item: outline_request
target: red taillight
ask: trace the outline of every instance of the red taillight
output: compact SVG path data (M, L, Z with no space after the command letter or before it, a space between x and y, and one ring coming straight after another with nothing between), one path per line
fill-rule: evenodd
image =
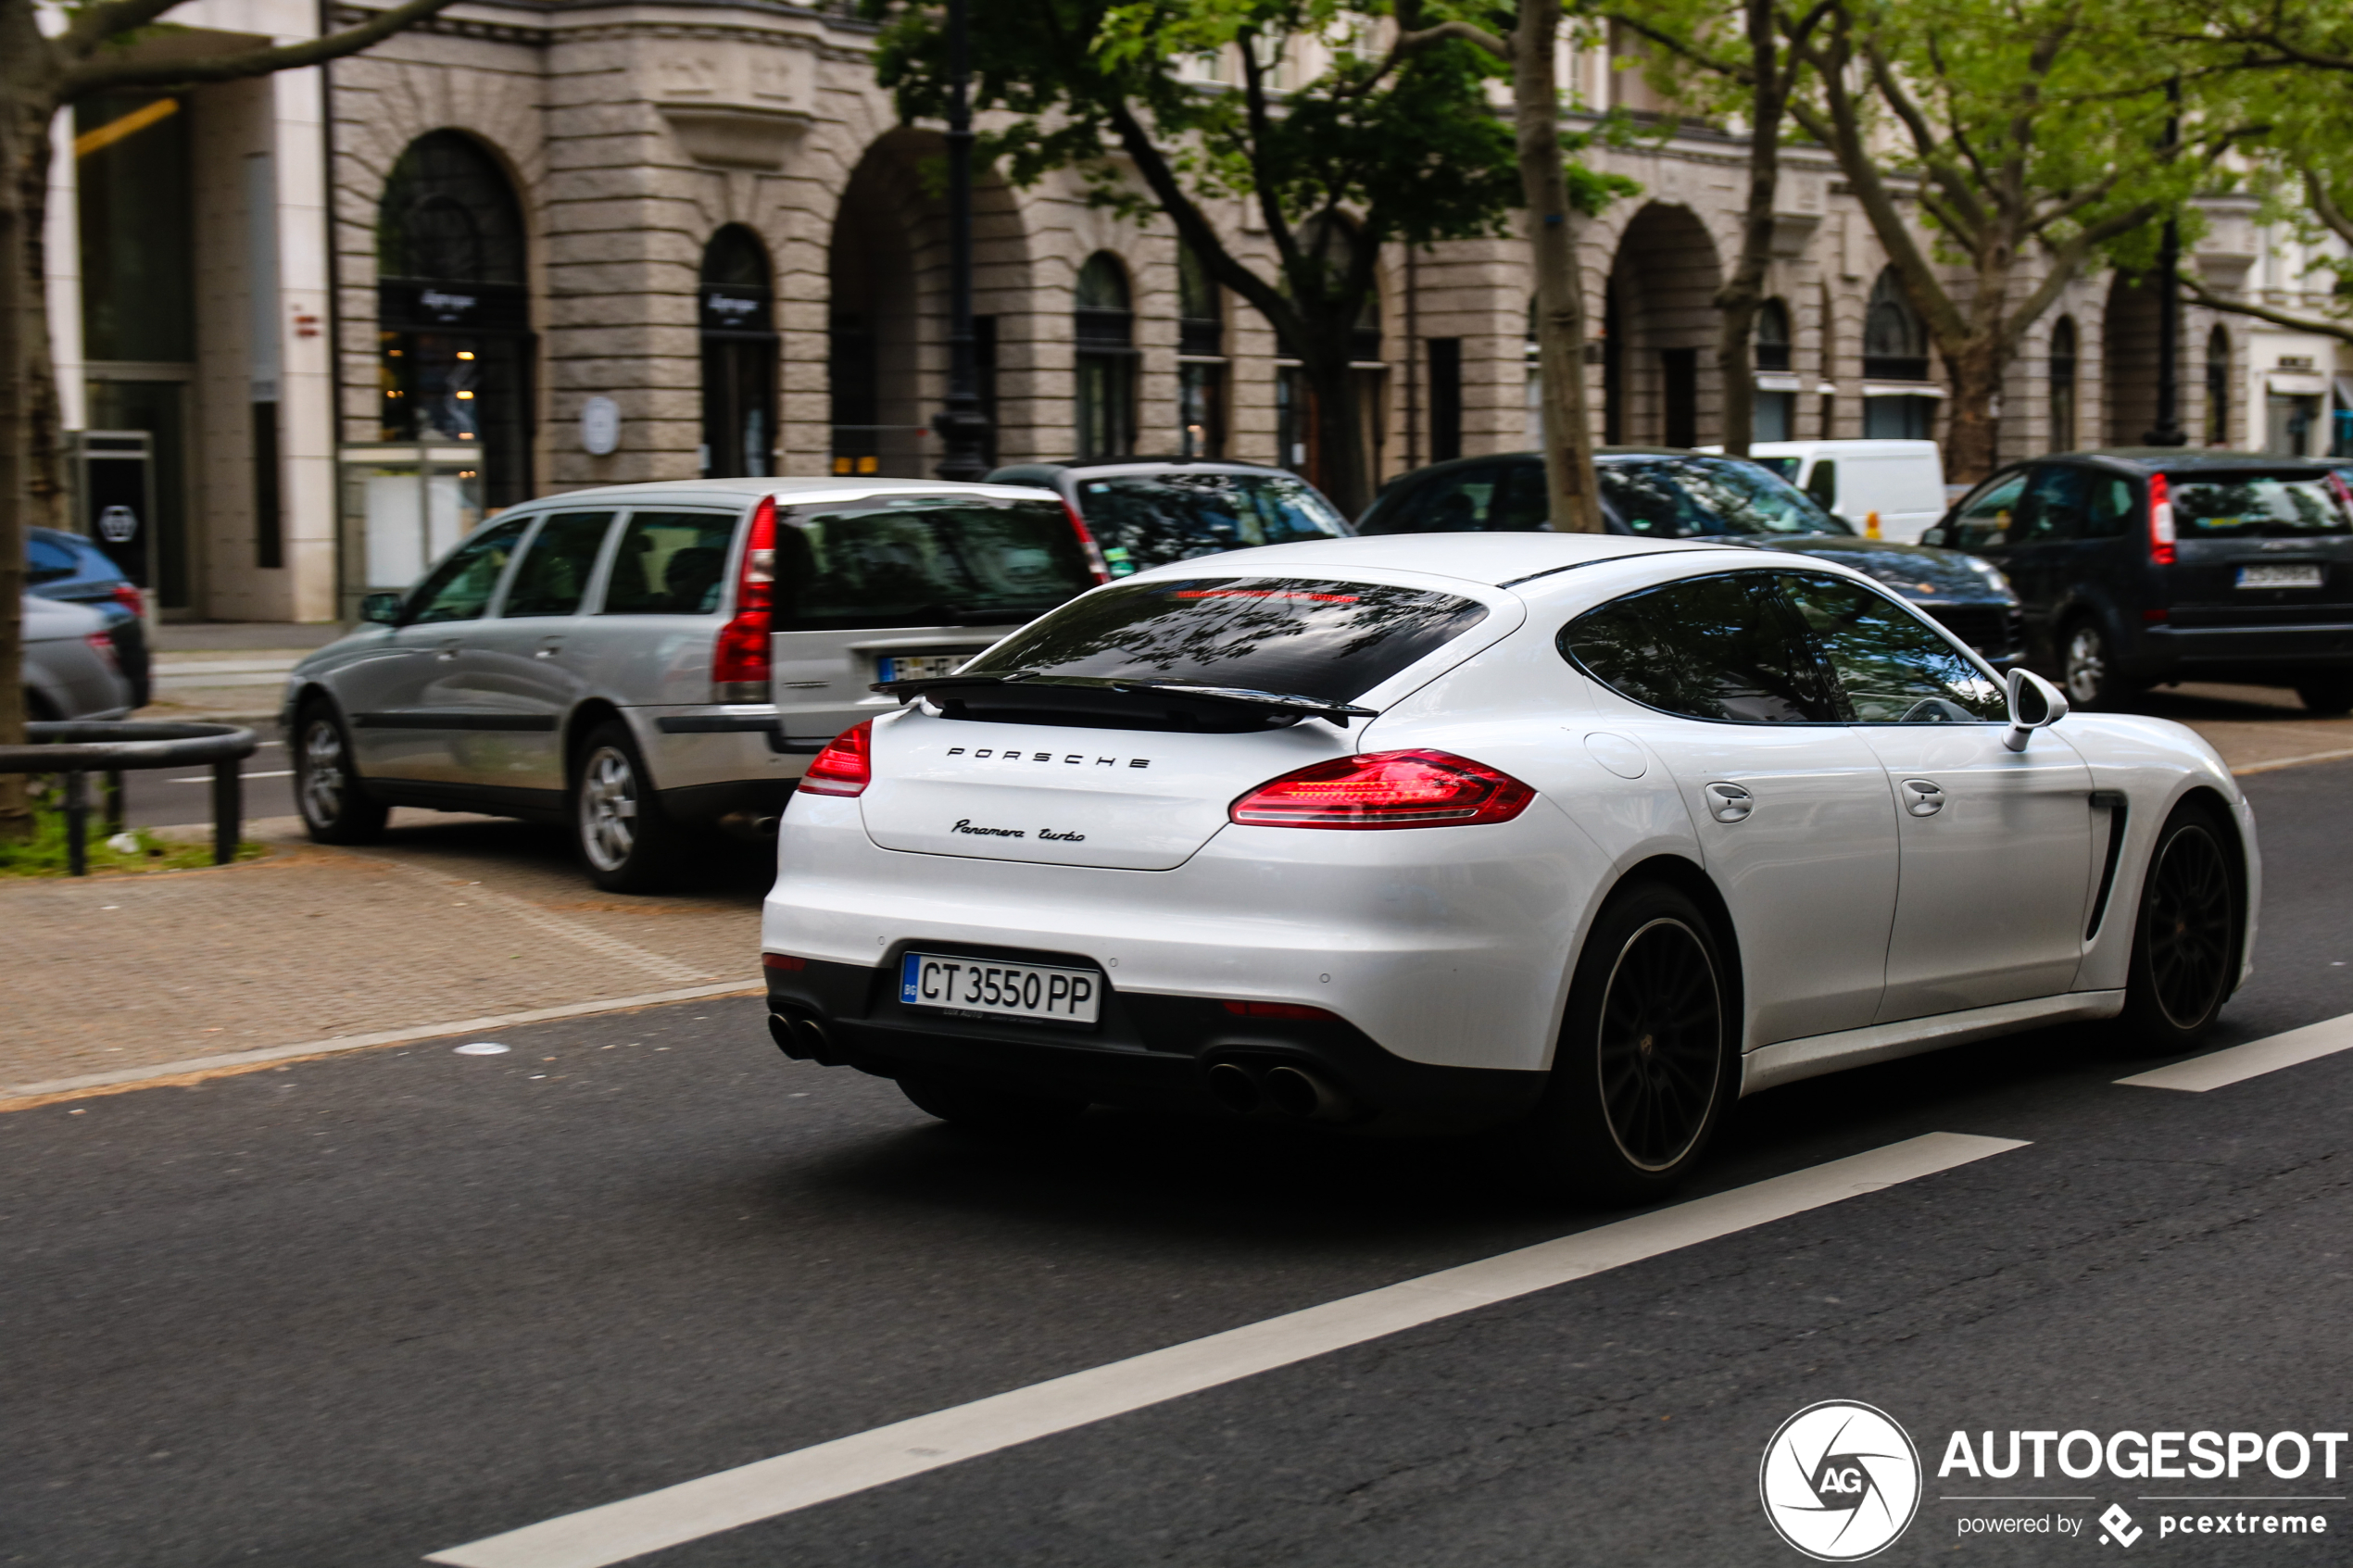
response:
M112 597L123 608L134 615L144 617L145 608L142 593L136 586L126 581L117 583L111 591Z
M2348 485L2343 472L2332 470L2326 477L2327 483L2334 495L2340 507L2347 515L2348 521L2353 521L2353 485Z
M1363 830L1480 824L1508 821L1519 814L1536 796L1533 788L1499 771L1439 750L1415 749L1348 757L1302 769L1257 787L1232 803L1228 818L1238 824Z
M795 972L804 970L807 960L800 957L771 952L762 952L761 962L764 970L786 972Z
M1310 1005L1271 1002L1227 1000L1221 1005L1229 1013L1240 1016L1310 1021L1337 1022L1339 1016L1327 1010Z
M2177 554L2173 511L2167 477L2161 473L2152 475L2149 482L2148 507L2148 526L2150 558L2156 564L2170 565L2175 562Z
M869 720L841 733L815 757L799 786L802 793L849 797L860 796L870 781L870 739L873 721Z
M1099 583L1109 582L1111 578L1106 559L1077 510L1065 500L1063 505L1074 533L1080 544L1095 581Z
M111 633L102 632L85 634L84 643L102 658L109 671L120 672L119 652L113 641Z
M713 649L711 675L715 701L752 703L770 699L772 617L776 521L774 497L762 497L752 515L739 568L733 617L720 632Z

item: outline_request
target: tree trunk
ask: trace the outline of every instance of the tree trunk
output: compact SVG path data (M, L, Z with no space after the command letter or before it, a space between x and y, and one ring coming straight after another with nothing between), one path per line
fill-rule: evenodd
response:
M1578 217L1570 204L1560 141L1555 43L1561 14L1561 0L1522 0L1512 44L1516 145L1537 290L1538 337L1545 467L1551 527L1557 532L1604 532L1596 483L1584 358L1587 332L1576 236Z
M1724 408L1723 448L1730 456L1746 457L1753 438L1755 415L1754 325L1763 300L1766 273L1770 262L1778 180L1779 144L1785 82L1778 60L1778 29L1771 0L1748 0L1745 9L1754 82L1747 190L1741 249L1733 270L1714 300L1722 314L1718 353Z
M1991 476L1998 462L1994 406L2006 365L1990 332L1976 332L1957 356L1948 356L1953 395L1945 444L1946 478L1955 483L1972 484Z
M34 521L55 521L46 514L55 502L55 434L40 437L41 378L52 376L46 346L44 241L54 94L44 82L20 80L34 74L34 61L19 51L13 66L0 66L0 745L22 745L27 716L22 658L22 596L26 587L27 526ZM24 842L34 828L23 774L0 773L0 842ZM14 52L0 36L0 55Z

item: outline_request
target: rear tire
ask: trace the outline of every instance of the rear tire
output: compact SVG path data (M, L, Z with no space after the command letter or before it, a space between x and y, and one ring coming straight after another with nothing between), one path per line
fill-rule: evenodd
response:
M348 734L333 709L315 700L299 710L294 736L295 796L308 836L315 842L334 845L367 844L382 838L389 809L367 797L364 783L355 769Z
M583 742L573 772L572 822L583 865L597 886L611 893L647 893L662 887L675 870L682 837L661 807L638 748L625 723L609 720L594 728Z
M2177 1054L2192 1049L2211 1025L2234 988L2241 965L2244 896L2241 876L2228 831L2207 809L2185 803L2168 819L2158 835L2141 890L2123 1010L2116 1023L2122 1041L2134 1054Z
M2353 674L2334 673L2323 676L2317 676L2297 684L2295 689L2306 708L2314 714L2326 717L2338 717L2353 711Z
M2086 616L2069 622L2059 639L2060 683L2072 708L2087 710L2108 709L2137 694L2141 688L2120 675L2112 642L2098 620Z
M1697 1166L1736 1087L1737 1016L1733 987L1711 920L1688 895L1665 883L1642 882L1618 892L1599 916L1579 960L1545 1095L1531 1126L1537 1173L1545 1185L1613 1202L1639 1203L1667 1194Z
M963 1076L903 1073L897 1079L905 1097L924 1112L950 1123L977 1131L1013 1135L1038 1135L1071 1124L1088 1109L1088 1100L1038 1095L1011 1083Z

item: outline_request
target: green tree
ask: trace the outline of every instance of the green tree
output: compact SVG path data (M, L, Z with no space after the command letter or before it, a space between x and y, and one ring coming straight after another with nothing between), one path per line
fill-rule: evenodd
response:
M107 0L65 6L56 35L44 33L42 9L31 0L0 0L0 745L21 745L25 737L21 598L26 586L27 527L62 524L65 492L58 409L47 326L44 247L53 119L78 100L119 89L180 87L257 76L318 64L364 48L442 9L451 0L409 0L365 23L300 44L165 57L146 56L133 47L180 0ZM33 832L21 776L0 774L0 841L25 842Z
M1135 216L1157 207L1215 282L1239 295L1265 318L1312 388L1327 489L1352 516L1370 500L1371 473L1350 364L1358 322L1375 293L1380 246L1499 233L1515 195L1512 136L1486 104L1494 65L1473 44L1441 36L1410 49L1374 50L1365 39L1382 13L1346 10L1332 0L973 0L971 36L975 113L1010 116L978 144L1015 184L1031 184L1059 169L1081 170L1099 201ZM941 114L947 100L944 25L937 12L912 5L892 14L880 43L878 71L909 117ZM1209 220L1204 207L1228 198L1252 202L1277 259L1277 276L1265 277L1239 258ZM1208 56L1238 62L1231 85L1188 78L1180 66ZM1286 87L1277 77L1311 52L1329 61L1311 81ZM1409 33L1433 23L1408 0L1394 19Z

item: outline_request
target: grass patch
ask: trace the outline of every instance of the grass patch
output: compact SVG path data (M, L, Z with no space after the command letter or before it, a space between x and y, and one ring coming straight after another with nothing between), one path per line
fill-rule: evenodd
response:
M88 871L93 874L174 871L211 866L213 850L208 837L202 843L165 841L145 829L132 829L121 834L110 834L94 810L89 822L86 847ZM26 844L0 843L0 877L67 876L68 834L62 809L36 809L34 837ZM247 840L238 845L237 860L258 859L268 853L267 846Z

